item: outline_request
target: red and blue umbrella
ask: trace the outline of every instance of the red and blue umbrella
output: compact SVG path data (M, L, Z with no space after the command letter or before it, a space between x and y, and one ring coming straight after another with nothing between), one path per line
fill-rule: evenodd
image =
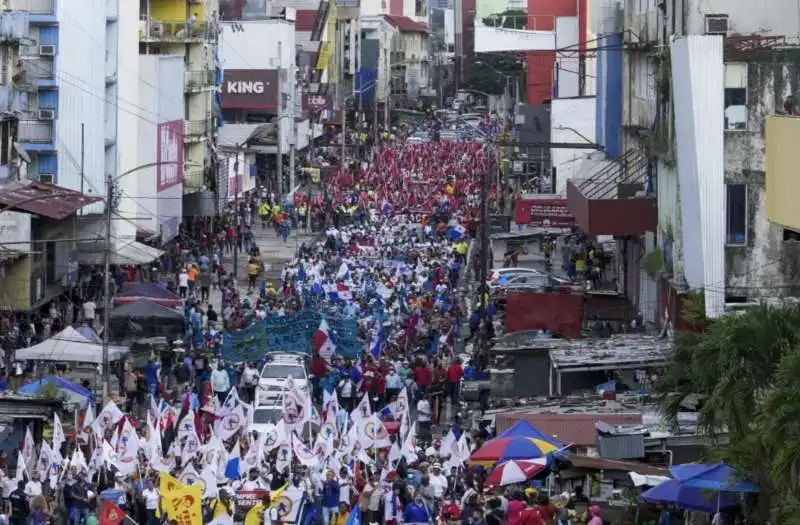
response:
M536 438L517 436L498 438L489 441L471 455L470 462L474 464L492 465L502 461L515 460L528 460L545 457L549 454L559 451L562 447L552 441Z
M485 483L487 487L502 486L523 482L535 476L546 469L549 462L547 457L531 460L507 461L500 464L494 468L487 478Z

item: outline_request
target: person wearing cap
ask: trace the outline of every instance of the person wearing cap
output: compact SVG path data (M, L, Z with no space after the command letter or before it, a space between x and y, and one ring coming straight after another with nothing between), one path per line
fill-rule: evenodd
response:
M446 476L442 472L442 468L440 463L434 463L432 466L430 476L430 482L434 489L434 495L437 500L441 501L448 490L449 484Z
M603 525L603 521L601 517L601 508L597 505L592 505L588 508L591 515L591 519L589 520L587 525Z

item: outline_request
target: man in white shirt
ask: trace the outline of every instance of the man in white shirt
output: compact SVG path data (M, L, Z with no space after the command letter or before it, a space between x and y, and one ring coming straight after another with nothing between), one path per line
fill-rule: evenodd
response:
M269 485L265 480L260 477L258 469L253 468L249 471L247 479L235 482L233 486L235 490L244 490L248 491L253 490L269 490Z
M26 483L25 488L25 494L30 498L37 496L42 495L42 484L39 478L38 472L33 472L30 480Z
M155 487L152 479L147 479L146 486L142 493L142 496L144 500L147 518L146 523L158 523L159 520L156 516L160 501L160 495L159 490Z
M230 388L230 379L227 372L224 368L223 364L220 362L211 374L211 382L213 390L220 403L224 403Z
M93 301L89 300L83 303L83 309L84 320L89 327L93 327L96 315L96 305Z
M188 294L189 280L189 276L186 269L184 267L178 277L179 291L179 295L181 299L186 299Z
M440 501L442 500L448 488L448 481L446 476L442 472L440 463L434 463L429 476L431 486L434 487L435 498Z

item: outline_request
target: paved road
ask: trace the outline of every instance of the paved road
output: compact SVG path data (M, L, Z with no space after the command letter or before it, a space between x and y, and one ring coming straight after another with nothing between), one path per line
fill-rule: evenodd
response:
M253 230L255 240L264 259L267 270L264 275L268 280L272 280L276 285L280 280L282 270L285 263L294 258L297 248L304 242L308 245L312 244L320 237L318 233L311 234L300 229L293 230L285 243L280 239L272 228L262 229L259 223ZM237 282L239 291L243 293L247 292L247 265L249 258L248 253L239 253L237 262L238 269ZM232 253L227 253L224 259L224 264L228 275L232 275L234 262ZM215 307L219 307L221 300L220 291L212 290L210 296L211 302Z

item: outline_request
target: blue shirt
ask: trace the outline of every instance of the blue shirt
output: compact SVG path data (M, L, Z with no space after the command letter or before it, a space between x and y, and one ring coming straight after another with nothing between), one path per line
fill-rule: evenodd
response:
M406 508L404 514L404 523L428 523L430 520L430 515L425 505L414 501L412 501Z
M145 377L147 381L151 386L156 385L158 381L157 376L160 366L153 363L148 363L144 368L143 372Z

